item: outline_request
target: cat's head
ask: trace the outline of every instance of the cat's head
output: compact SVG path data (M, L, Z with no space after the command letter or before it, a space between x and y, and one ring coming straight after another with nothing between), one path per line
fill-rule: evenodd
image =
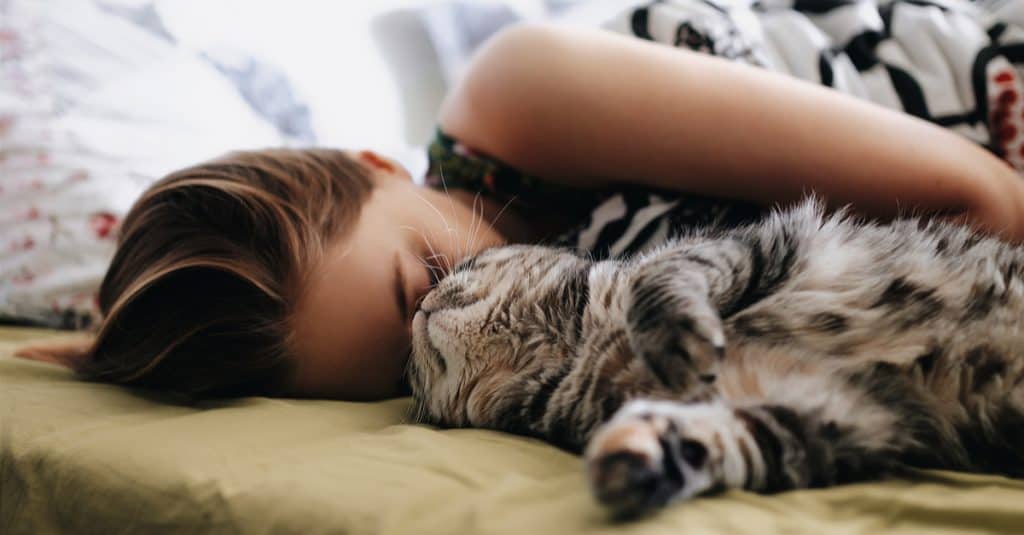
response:
M412 417L415 421L449 427L509 427L508 418L520 410L533 382L547 367L560 366L573 355L579 340L580 322L588 297L588 273L591 262L567 251L537 246L507 246L487 250L459 265L425 297L413 320L413 348L407 372L414 400Z

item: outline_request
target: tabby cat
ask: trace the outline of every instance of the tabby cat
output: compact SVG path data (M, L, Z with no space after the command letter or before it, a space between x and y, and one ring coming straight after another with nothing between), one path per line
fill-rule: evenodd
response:
M536 246L512 246L490 249L460 265L424 298L413 322L413 353L407 373L414 392L414 420L447 427L482 427L538 437L584 455L589 482L598 500L618 514L631 515L727 487L766 492L830 485L897 474L908 468L942 468L1024 476L1024 250L946 223L904 219L885 225L861 222L841 213L826 215L819 202L809 201L744 228L700 231L633 259L594 262L570 251Z

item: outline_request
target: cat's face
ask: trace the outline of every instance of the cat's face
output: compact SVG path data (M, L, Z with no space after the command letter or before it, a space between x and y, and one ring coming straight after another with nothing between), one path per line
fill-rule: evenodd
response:
M425 297L413 320L413 341L408 373L414 397L413 418L417 421L446 426L496 427L502 424L500 418L522 400L528 383L544 366L557 365L570 356L579 336L579 320L586 302L587 268L591 263L569 252L535 246L507 246L488 250L459 266Z

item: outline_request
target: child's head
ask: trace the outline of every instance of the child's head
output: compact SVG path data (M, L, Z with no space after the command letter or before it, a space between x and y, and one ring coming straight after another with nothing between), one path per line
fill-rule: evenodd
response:
M372 399L396 395L408 351L411 310L431 284L430 271L422 259L430 257L432 248L450 257L464 253L466 236L446 236L449 223L466 230L473 221L473 212L413 183L401 167L372 153L281 149L236 153L171 174L148 189L124 218L116 254L100 289L99 304L104 320L87 356L75 366L85 378L180 392L195 396L288 395ZM474 247L490 246L500 240L492 231L479 239Z

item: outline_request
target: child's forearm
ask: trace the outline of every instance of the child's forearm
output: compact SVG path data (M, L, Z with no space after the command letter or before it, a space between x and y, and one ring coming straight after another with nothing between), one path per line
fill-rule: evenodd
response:
M484 49L441 113L442 126L458 137L532 173L583 187L632 182L764 203L789 203L814 190L834 205L851 203L860 213L885 218L904 211L952 213L966 212L974 224L1012 239L1024 239L1021 211L1024 206L1024 188L1014 172L1002 161L958 135L924 121L808 83L725 60L604 32L546 27L526 27L507 32Z

